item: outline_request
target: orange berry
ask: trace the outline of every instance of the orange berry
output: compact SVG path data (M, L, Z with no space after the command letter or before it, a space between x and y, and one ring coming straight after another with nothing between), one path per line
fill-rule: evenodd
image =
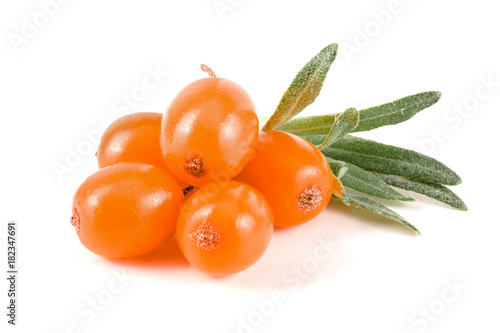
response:
M251 186L238 182L231 181L222 183L213 183L199 189L187 200L180 213L177 228L177 239L181 250L186 258L195 268L208 274L217 276L237 273L249 267L261 258L269 246L273 230L273 218L271 210L267 202L261 194Z
M166 169L166 166L163 161L160 145L160 133L162 117L162 113L146 112L140 112L122 116L109 125L102 137L96 154L98 162L99 168L102 168L122 162L135 162L153 165ZM188 186L186 182L179 181L179 185L184 188Z
M99 255L110 258L130 258L145 254L153 250L174 235L178 214L184 201L182 191L175 178L164 169L154 166L136 163L120 163L102 169L87 178L78 188L73 199L73 214L71 218L71 224L75 227L79 239L86 248Z
M211 77L198 80L190 84L180 91L171 103L163 118L161 129L161 145L164 161L170 171L178 178L189 184L200 187L209 183L219 181L227 181L236 175L248 161L252 154L258 135L258 120L254 105L246 91L234 82L223 78Z
M160 142L159 142L162 117L162 113L143 112L125 115L119 118L109 125L102 137L97 153L98 166L101 168L122 162L136 162L153 165L165 168L161 153Z
M287 133L275 131L264 131L259 134L257 147L251 160L234 179L253 186L262 193L269 203L272 209L274 217L274 225L280 227L287 227L301 224L314 218L327 206L333 191L334 181L332 172L323 154L313 145L300 137Z

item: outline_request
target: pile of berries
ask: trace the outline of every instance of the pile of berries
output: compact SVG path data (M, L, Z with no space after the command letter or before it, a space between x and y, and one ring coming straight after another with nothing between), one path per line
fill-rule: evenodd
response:
M210 275L225 275L239 272L249 267L262 257L269 245L274 227L290 227L309 221L320 213L327 205L334 189L334 177L324 156L314 145L296 135L275 131L259 131L259 125L253 102L243 88L228 79L216 77L210 69L202 65L210 77L195 81L181 90L171 103L164 115L156 113L137 113L124 116L111 124L102 137L97 153L99 170L84 181L74 195L71 221L82 244L93 253L109 258L132 258L151 252L176 234L181 251L192 266Z

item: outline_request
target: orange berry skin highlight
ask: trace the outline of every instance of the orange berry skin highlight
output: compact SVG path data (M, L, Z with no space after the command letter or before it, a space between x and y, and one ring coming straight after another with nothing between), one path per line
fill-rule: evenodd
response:
M238 182L231 181L222 183L213 183L199 189L187 200L180 213L177 228L177 239L181 250L188 261L197 269L210 275L219 276L237 273L249 267L261 258L270 244L273 228L273 219L272 212L267 202L259 192L249 185Z
M180 91L171 103L163 118L161 129L161 145L164 161L168 169L179 179L189 184L200 187L209 183L217 181L227 181L233 177L241 170L251 157L258 135L258 120L254 105L246 91L238 85L230 80L215 77L201 79L193 82Z
M319 214L327 205L331 197L334 187L334 179L330 167L322 153L313 145L300 137L287 133L275 131L262 131L259 135L257 146L254 155L250 161L235 179L253 186L262 193L269 203L272 209L274 217L274 225L278 227L286 227L298 225L307 222Z
M91 251L99 255L109 258L130 258L139 256L152 251L174 235L178 214L184 201L182 191L175 178L164 169L154 166L136 163L120 163L102 169L87 178L78 188L73 199L73 214L70 222L75 228L82 244Z
M125 115L119 118L109 125L102 137L97 152L97 157L99 168L103 168L121 162L136 162L154 165L165 168L166 167L162 158L159 140L162 117L162 113L144 112Z

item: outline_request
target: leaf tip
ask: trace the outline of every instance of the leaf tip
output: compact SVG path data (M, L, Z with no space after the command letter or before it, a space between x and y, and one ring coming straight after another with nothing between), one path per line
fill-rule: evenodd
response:
M430 106L438 102L442 96L442 93L439 91L429 91L420 94L428 96L430 98L430 102L429 106Z
M456 173L450 169L451 173L450 179L448 184L443 184L445 185L454 186L462 184L462 180L460 176Z
M454 208L457 208L458 210L465 211L469 211L469 209L467 205L466 205L464 201L457 197L458 201L458 202L455 206Z
M323 49L327 50L325 49L332 49L330 50L334 51L338 50L338 43L332 43L328 45Z
M403 225L404 225L415 232L416 236L420 236L422 235L420 231L413 225L409 223L409 222L405 220L407 219L403 219Z

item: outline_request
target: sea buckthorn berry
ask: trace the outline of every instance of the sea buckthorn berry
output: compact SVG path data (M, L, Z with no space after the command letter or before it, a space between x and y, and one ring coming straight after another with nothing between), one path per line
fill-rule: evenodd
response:
M163 115L161 113L147 112L138 112L121 117L111 123L102 136L96 155L98 161L99 169L122 162L135 162L153 165L166 169L166 166L163 160L160 145L160 137L161 123ZM188 184L182 181L178 180L179 185L183 188L187 188Z
M180 91L171 103L163 118L161 129L161 145L164 161L168 169L179 179L196 186L202 186L212 182L229 180L241 170L251 157L258 135L258 120L253 102L244 89L232 81L216 77L206 66L202 69L211 73L211 77L198 80L190 84Z
M110 258L130 258L142 255L152 251L174 235L178 214L182 206L184 199L182 191L175 178L164 169L154 166L136 163L120 163L102 169L87 178L78 188L73 199L73 214L70 221L75 228L81 243L89 250L99 255Z
M218 276L236 273L248 268L262 257L269 245L273 230L273 218L271 209L263 196L255 189L249 185L233 181L213 183L201 188L191 195L182 208L177 225L177 239L181 250L188 261L197 269L210 275Z
M102 137L96 154L98 162L99 168L101 168L122 162L136 162L153 165L166 168L162 158L159 140L162 117L162 113L144 112L125 115L119 118L109 125Z
M334 188L334 180L330 167L323 154L313 145L300 137L287 133L275 131L264 131L259 134L257 147L253 157L241 172L234 179L248 184L254 187L262 193L269 203L272 209L274 217L274 226L285 227L298 225L310 220L319 214L327 205L331 197Z

